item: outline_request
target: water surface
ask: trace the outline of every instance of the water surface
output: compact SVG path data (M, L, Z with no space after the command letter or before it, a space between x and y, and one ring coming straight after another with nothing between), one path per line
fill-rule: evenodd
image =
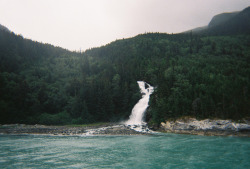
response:
M211 168L244 169L249 168L250 164L250 138L228 137L215 137L169 134L164 135L152 136L90 136L86 137L74 136L45 136L25 135L21 136L13 135L0 135L0 167L3 168L87 168Z

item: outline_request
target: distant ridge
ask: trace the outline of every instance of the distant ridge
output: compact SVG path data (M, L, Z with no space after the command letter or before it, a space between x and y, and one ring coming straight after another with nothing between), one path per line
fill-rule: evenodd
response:
M191 32L200 34L215 35L229 35L242 34L246 34L250 33L250 7L248 7L243 10L239 12L224 13L220 14L217 15L213 17L207 26L196 28L182 33L187 33Z
M0 24L0 30L6 31L9 32L11 31L6 27Z
M218 26L219 25L226 22L239 13L240 12L233 12L231 13L225 13L219 14L214 16L208 25L208 27Z
M117 40L101 47L87 50L82 53L69 51L59 47L30 40L7 29L1 25L0 36L0 124L35 124L58 125L112 122L121 122L127 120L134 106L141 97L140 90L136 81L146 81L157 88L151 96L145 119L152 128L156 129L163 122L169 120L186 119L186 117L193 117L197 119L232 119L232 121L250 121L250 89L250 73L249 56L250 46L249 19L250 7L232 16L220 17L224 14L213 18L209 26L193 29L201 34L184 33L180 34L150 33L142 34L126 39Z

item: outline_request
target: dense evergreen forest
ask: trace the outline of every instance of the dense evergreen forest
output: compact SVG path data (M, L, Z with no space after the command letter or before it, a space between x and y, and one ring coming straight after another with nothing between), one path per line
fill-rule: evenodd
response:
M147 115L147 120L153 125L170 118L174 119L184 116L191 116L200 119L206 118L239 119L250 118L250 34L245 27L239 24L238 14L244 16L241 12L222 24L235 24L239 25L228 28L225 34L219 32L225 28L219 24L215 26L219 29L208 27L207 31L196 33L191 32L179 34L151 33L142 34L132 38L119 40L98 48L89 49L83 53L71 52L62 48L29 40L4 29L0 29L0 124L10 123L45 124L78 124L109 121L113 122L127 119L134 105L141 96L136 81L143 80L156 87L155 91L150 100L150 108Z

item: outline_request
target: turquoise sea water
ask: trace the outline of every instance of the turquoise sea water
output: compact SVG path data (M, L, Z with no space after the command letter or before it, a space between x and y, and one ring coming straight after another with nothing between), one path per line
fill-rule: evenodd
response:
M0 168L52 168L134 168L138 169L153 168L204 168L243 169L250 168L250 138L228 137L215 137L169 134L164 135L148 136L90 136L86 137L74 136L45 136L25 135L21 136L13 135L0 135Z

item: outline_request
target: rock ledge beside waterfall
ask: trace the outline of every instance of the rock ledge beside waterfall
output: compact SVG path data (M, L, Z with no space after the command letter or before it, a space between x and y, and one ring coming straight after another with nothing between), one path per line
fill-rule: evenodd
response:
M250 125L248 120L244 123L236 123L231 120L214 120L208 119L202 120L198 120L194 118L184 118L186 119L182 119L174 121L170 121L162 122L160 126L160 131L165 132L177 133L182 134L206 135L227 136L244 136L249 137L250 135Z

